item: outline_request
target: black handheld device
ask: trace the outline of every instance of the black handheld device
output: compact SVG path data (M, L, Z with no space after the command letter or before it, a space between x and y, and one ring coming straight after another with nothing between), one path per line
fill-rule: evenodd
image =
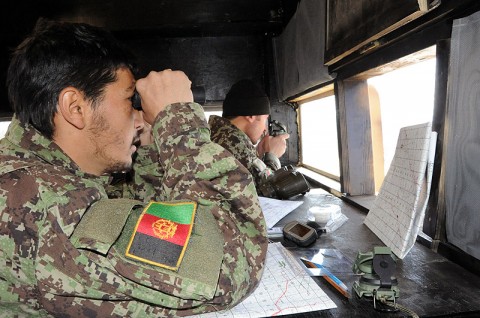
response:
M274 137L279 135L281 134L285 134L287 133L287 129L285 125L281 123L277 120L274 120L269 117L268 122L268 127L269 135Z
M309 245L316 241L318 237L317 233L315 229L303 223L296 221L292 221L284 226L283 231L284 238L288 239L292 241L298 245L304 247Z

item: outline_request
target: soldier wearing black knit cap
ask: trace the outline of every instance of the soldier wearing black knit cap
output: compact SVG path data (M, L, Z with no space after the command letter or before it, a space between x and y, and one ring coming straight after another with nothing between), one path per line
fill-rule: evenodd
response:
M211 130L211 139L231 152L251 173L254 177L257 190L262 182L266 178L281 167L279 159L285 152L286 148L286 140L290 135L284 134L273 137L268 135L268 118L270 114L270 105L269 98L261 88L252 81L247 79L243 79L233 85L224 100L222 117L211 115L209 122Z

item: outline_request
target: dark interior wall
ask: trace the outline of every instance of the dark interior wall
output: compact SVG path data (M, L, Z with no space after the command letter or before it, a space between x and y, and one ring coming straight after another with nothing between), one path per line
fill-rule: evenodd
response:
M61 21L82 22L102 27L112 31L120 38L127 39L145 59L150 64L159 68L181 66L192 79L194 84L204 86L209 100L222 100L225 93L225 87L230 86L237 77L253 77L264 83L263 59L264 55L262 43L266 37L280 33L295 11L299 0L178 0L172 1L138 0L134 3L127 0L104 0L100 1L84 0L57 1L51 0L21 0L3 2L0 15L0 116L10 116L12 112L8 105L5 87L5 76L8 65L10 49L18 45L32 29L39 17ZM195 57L190 61L184 60L185 51L195 50L195 56L189 51L187 58ZM159 59L156 55L159 52L165 53Z
M10 58L11 52L32 30L38 17L45 15L50 9L39 1L25 1L8 1L3 3L0 12L0 117L10 117L13 112L8 102L5 80Z
M146 75L151 70L161 70L167 68L183 70L192 81L192 85L204 87L207 102L220 104L231 85L241 78L250 78L263 86L269 81L265 77L265 63L266 59L265 52L265 36L250 36L215 37L167 38L155 37L143 38L120 38L134 51L138 58L142 76ZM11 49L18 45L21 39L9 39L8 43L2 43L0 70L2 86L0 90L0 113L10 113L5 86L5 77L8 66Z
M244 78L249 78L261 84L265 82L265 65L264 38L256 36L238 36L234 37L218 37L164 38L122 39L134 51L138 58L141 76L145 76L151 70L160 70L168 68L181 70L185 72L192 82L192 86L204 86L207 103L221 103L230 86L238 80Z
M271 39L270 42L266 44L265 49L267 58L266 59L266 76L267 80L266 89L267 93L270 97L271 107L271 117L274 119L279 121L285 125L287 129L287 132L290 136L287 142L287 148L285 154L280 159L282 166L293 164L298 164L299 160L299 133L297 117L297 113L294 107L285 103L285 102L279 100L278 95L279 97L276 78L277 76L275 67L273 43Z
M21 39L4 39L0 49L0 117L10 117L13 112L9 104L7 95L6 82L6 76L11 54L11 50L15 47L20 43Z
M6 49L2 49L0 57L0 83L3 83L0 87L0 117L6 116L7 115L12 112L8 102L7 93L5 85L7 68L8 68L9 54L7 50Z
M280 161L283 166L291 164L298 164L299 160L299 140L297 118L297 113L293 108L288 106L281 102L277 101L272 101L271 106L271 117L274 119L279 121L285 125L287 129L287 133L290 135L287 141L287 146L285 154L280 158Z

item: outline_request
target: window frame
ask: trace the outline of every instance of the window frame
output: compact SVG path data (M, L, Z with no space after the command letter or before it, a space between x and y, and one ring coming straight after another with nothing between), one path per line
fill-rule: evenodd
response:
M331 84L321 88L295 100L298 106L297 111L297 117L299 130L298 135L299 133L299 166L303 167L329 179L339 182L341 181L341 165L339 153L338 152L339 160L339 176L337 176L321 169L312 166L303 162L303 148L304 146L302 136L302 126L301 111L300 109L303 104L314 101L331 96L335 96L334 84ZM337 102L335 97L335 107L337 110ZM338 124L337 126L337 143L338 141ZM336 118L338 123L338 112Z

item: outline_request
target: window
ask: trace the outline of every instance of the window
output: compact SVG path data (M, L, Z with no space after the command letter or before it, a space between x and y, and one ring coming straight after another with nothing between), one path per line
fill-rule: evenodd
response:
M339 181L340 173L339 153L338 149L337 126L336 108L335 97L332 89L327 96L322 97L301 102L299 109L300 124L301 152L301 164L304 166L332 179Z
M0 139L4 137L6 133L8 127L10 123L10 121L4 121L0 120Z
M370 151L373 151L373 174L375 190L378 191L389 168L395 152L399 132L402 127L409 126L432 121L433 115L436 63L435 54L434 46L365 72L350 79L368 87L368 95L366 99L369 107L372 142ZM320 89L296 100L299 105L298 111L300 140L300 165L332 181L340 181L341 173L340 165L336 102L332 84ZM354 190L361 188L361 179L347 185ZM352 104L345 107L356 107L359 105ZM367 162L362 164L371 164Z
M433 115L436 58L430 58L392 71L378 76L372 77L367 80L368 85L375 90L378 95L380 107L384 158L384 174L386 174L394 155L400 129L403 127L432 121Z

